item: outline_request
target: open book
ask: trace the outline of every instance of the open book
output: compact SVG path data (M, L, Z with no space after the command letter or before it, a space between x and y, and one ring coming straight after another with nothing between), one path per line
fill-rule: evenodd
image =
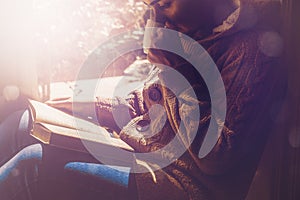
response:
M105 146L106 150L104 153L107 153L110 148L120 148L124 149L128 151L134 151L130 146L120 139L114 137L105 129L91 122L73 116L40 102L32 100L29 100L30 107L32 118L32 126L31 135L40 141L46 144L54 145L63 148L72 149L72 150L88 152L87 147L83 144L89 144Z

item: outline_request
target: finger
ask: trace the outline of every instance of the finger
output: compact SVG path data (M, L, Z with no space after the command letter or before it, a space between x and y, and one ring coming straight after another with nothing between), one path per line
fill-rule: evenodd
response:
M68 103L73 102L70 100L72 99L68 97L66 98L58 98L46 101L45 103L48 105L55 105Z
M59 102L64 101L71 100L71 97L62 97L58 98L50 99L49 102ZM48 102L48 101L47 100L47 102Z

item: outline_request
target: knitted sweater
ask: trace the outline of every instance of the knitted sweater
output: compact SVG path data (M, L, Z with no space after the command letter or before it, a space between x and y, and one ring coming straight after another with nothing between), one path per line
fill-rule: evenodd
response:
M247 191L253 177L276 114L283 98L285 83L284 70L280 64L281 41L277 31L272 22L278 19L273 17L277 13L278 5L260 3L258 4L244 5L236 11L220 26L216 28L211 36L203 38L195 33L192 37L202 45L212 58L216 64L223 80L226 93L227 112L223 128L215 145L208 155L203 158L198 157L199 152L210 122L219 123L217 118L211 116L211 99L206 85L200 74L188 63L183 61L179 63L170 62L189 82L191 87L180 92L178 96L167 88L161 86L169 75L169 71L159 70L152 72L160 78L152 78L146 83L142 93L135 92L124 102L118 100L118 105L123 104L128 107L133 118L120 132L120 137L137 151L144 153L157 151L167 145L178 133L184 145L187 141L192 140L191 145L185 146L187 150L178 158L172 160L174 156L172 151L162 152L160 156L173 161L170 165L160 169L155 162L148 160L144 161L153 169L148 173L137 173L133 175L136 180L138 199L243 199L247 195ZM167 120L157 119L156 124L150 127L152 131L163 122L164 126L160 132L152 137L144 137L142 133L136 131L136 127L140 121L149 120L149 114L146 110L155 104L159 104L166 110ZM114 109L115 106L107 106L109 103L101 98L97 104L98 113L102 112L105 103L107 109ZM103 120L103 116L97 116L103 125L117 130L112 122L107 125L107 118ZM200 109L200 120L195 120L193 112ZM190 134L195 128L197 132L195 138L190 138ZM197 100L191 96L191 90L195 92ZM135 169L144 167L136 164ZM191 48L183 44L185 49ZM214 90L218 92L219 87ZM182 129L181 122L184 124Z

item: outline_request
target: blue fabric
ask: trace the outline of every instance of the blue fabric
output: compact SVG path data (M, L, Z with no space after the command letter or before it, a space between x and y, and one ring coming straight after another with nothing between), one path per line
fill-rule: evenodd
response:
M30 126L31 122L31 119L30 112L27 108L22 115L20 119L19 126L18 130L19 134L23 134L29 131Z
M39 144L34 144L36 145L32 145L25 148L15 155L15 156L2 166L0 168L0 182L3 182L8 176L12 174L13 170L16 169L21 162L27 160L41 160L42 158L42 146Z
M44 199L50 200L59 198L76 200L83 199L97 199L101 196L105 199L133 199L129 195L129 168L123 167L107 166L99 164L93 164L98 162L91 155L59 148L48 145L36 144L37 141L29 134L30 124L30 114L28 110L23 110L12 114L0 124L0 199L4 200L19 199L17 200Z
M37 140L35 139L29 134L30 124L31 123L29 110L27 109L25 110L21 110L13 113L6 118L0 125L0 166L7 162L15 155L20 151L26 147L32 144L36 144Z
M129 180L130 168L126 167L115 166L111 166L100 164L89 163L79 162L70 162L65 165L65 169L75 171L86 174L91 175L118 185L121 186L128 188Z

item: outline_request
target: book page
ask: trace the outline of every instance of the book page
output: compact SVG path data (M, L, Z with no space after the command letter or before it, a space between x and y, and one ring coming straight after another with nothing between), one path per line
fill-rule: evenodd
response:
M44 123L54 125L71 129L74 129L82 131L96 134L100 134L103 137L110 137L110 135L104 128L85 120L75 117L57 109L51 107L43 103L37 101L31 100L29 100L30 106L33 116L33 120L36 124L37 122Z
M70 137L82 140L91 141L97 143L122 148L130 151L134 150L127 144L123 141L119 139L108 137L102 136L106 134L105 133L101 134L96 134L79 130L72 129L49 124L45 123L35 123L32 131L32 135L43 142L47 144L51 144L51 134L54 134L63 136ZM42 127L44 130L42 134L44 139L41 138L40 133ZM102 131L106 131L105 129ZM46 132L44 131L49 130Z

